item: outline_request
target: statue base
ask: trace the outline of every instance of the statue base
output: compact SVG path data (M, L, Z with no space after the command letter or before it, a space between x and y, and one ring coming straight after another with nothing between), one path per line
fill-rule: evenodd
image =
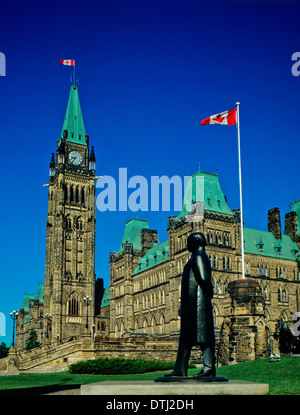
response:
M162 376L164 377L159 377L154 380L154 382L191 382L195 383L202 382L228 382L228 379L224 377L212 376L204 376L198 377L186 376Z

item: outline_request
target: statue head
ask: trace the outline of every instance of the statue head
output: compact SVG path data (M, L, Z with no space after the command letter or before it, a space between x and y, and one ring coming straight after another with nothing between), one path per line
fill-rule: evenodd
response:
M187 239L187 247L188 251L193 252L191 253L196 252L198 251L200 247L205 247L206 245L206 239L203 233L199 232L194 232L196 233L192 233Z

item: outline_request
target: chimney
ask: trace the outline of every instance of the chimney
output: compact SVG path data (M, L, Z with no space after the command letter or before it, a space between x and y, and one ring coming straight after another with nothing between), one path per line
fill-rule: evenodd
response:
M281 240L282 237L281 232L281 228L280 213L279 208L276 208L276 207L268 211L268 231L273 233L274 237L277 239Z
M291 211L285 215L285 234L290 236L293 241L295 242L295 237L297 230L298 225L297 222L297 215L295 211Z
M158 237L157 232L156 230L146 229L142 229L141 237L142 253L142 257L146 253L149 248L151 248L154 244L158 242Z

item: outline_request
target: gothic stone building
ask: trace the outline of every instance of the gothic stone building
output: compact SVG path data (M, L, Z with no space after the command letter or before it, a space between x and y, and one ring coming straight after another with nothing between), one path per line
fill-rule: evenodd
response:
M86 134L78 96L78 86L72 83L61 135L57 143L56 155L52 154L49 175L45 278L44 282L40 283L36 294L25 294L16 323L16 348L23 351L30 330L35 329L40 343L53 347L88 334L97 341L124 339L141 336L152 339L178 339L180 320L179 315L182 271L190 255L186 248L186 241L189 234L196 231L204 232L207 240L207 251L211 262L214 291L213 305L215 328L219 348L224 356L231 352L231 360L243 360L232 356L239 353L234 333L239 333L240 337L247 338L252 345L248 352L250 359L269 353L271 339L279 322L291 323L291 314L299 310L300 281L296 260L300 244L300 201L292 203L292 209L285 217L285 231L282 235L279 210L275 208L268 212L268 231L244 228L245 269L246 277L242 280L240 224L239 210L230 210L221 188L218 174L197 171L190 180L192 203L203 202L204 216L198 220L184 198L182 210L177 217L170 217L168 221L168 240L159 243L157 232L150 229L147 220L133 219L127 221L119 250L110 254L110 286L104 289L102 279L95 279L95 159L94 149L89 147L89 138ZM196 178L200 178L205 191L200 201ZM244 281L238 288L237 281Z
M139 335L162 336L178 338L181 321L178 312L180 305L181 278L184 266L191 255L186 248L187 237L191 232L200 231L205 234L207 241L206 250L211 262L214 291L213 306L216 336L220 347L224 336L229 337L230 314L235 313L232 309L233 299L228 295L233 293L234 281L242 280L240 224L239 210L231 211L221 189L218 175L199 171L192 176L192 184L200 176L204 182L204 219L197 222L186 220L188 212L183 204L182 210L177 217L170 217L168 221L168 241L157 243L157 233L149 229L148 221L133 219L127 222L119 250L110 254L110 336L115 337ZM270 352L270 340L275 332L279 322L289 325L293 313L299 310L300 281L296 260L299 251L300 231L300 201L292 203L292 211L285 216L285 233L282 234L279 210L275 208L268 211L268 231L244 228L245 271L245 282L250 280L254 283L258 307L254 314L252 331L256 332L256 349L262 348L260 356ZM193 201L197 203L197 192L193 192Z
M23 302L18 315L16 329L16 344L18 349L24 349L26 339L30 330L35 328L40 343L48 342L53 344L57 344L81 336L84 330L93 326L95 319L95 310L99 313L99 306L104 292L102 280L95 280L95 155L93 147L89 149L89 138L86 134L78 94L78 85L72 83L61 136L57 143L56 157L52 153L49 172L48 212L47 217L45 280L39 287L37 295L25 294Z

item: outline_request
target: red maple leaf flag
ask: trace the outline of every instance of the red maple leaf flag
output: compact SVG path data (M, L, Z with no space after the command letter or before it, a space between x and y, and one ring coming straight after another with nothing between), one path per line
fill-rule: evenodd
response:
M217 114L211 116L201 121L201 125L213 124L228 125L232 125L237 124L237 118L236 114L237 110L235 107L235 109L227 111Z
M75 66L75 60L71 59L67 60L62 60L59 62L63 65L71 66Z

